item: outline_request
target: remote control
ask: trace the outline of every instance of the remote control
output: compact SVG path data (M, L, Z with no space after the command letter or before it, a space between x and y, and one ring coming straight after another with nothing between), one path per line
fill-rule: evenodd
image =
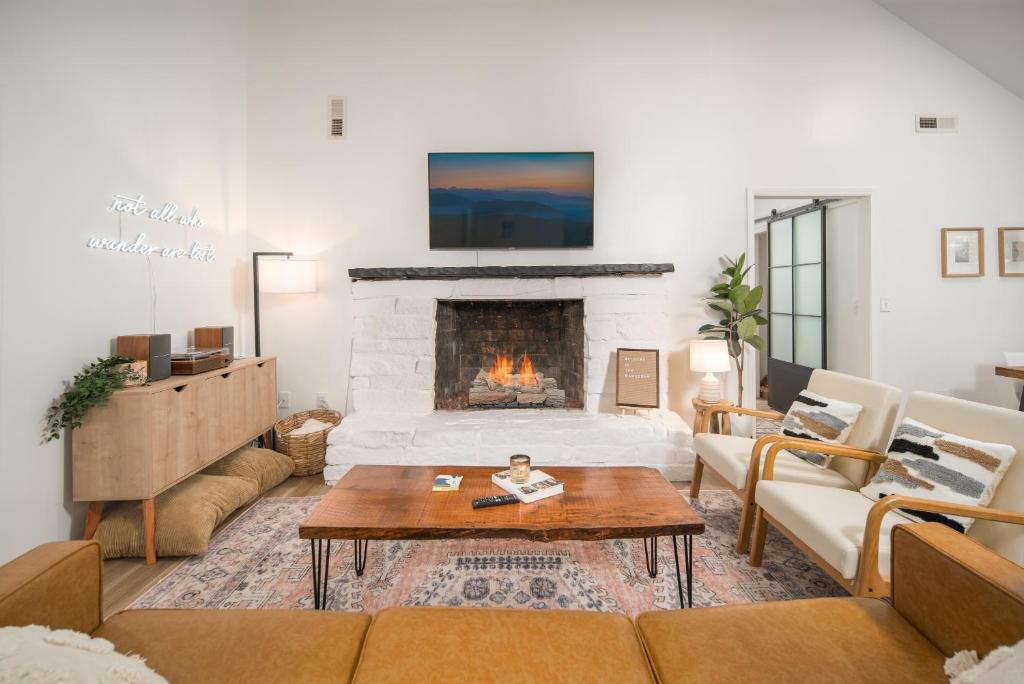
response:
M486 497L474 499L471 505L474 509L497 506L515 503L518 503L518 499L515 495L509 494L507 495Z

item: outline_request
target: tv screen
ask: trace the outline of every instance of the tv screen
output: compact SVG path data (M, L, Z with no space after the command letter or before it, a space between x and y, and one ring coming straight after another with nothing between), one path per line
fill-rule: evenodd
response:
M593 246L593 203L594 157L593 152L545 153L432 153L428 155L430 235L430 249L588 248Z

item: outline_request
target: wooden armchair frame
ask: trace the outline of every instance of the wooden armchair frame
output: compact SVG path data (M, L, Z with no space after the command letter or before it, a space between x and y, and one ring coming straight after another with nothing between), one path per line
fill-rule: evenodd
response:
M795 544L823 570L855 596L884 598L891 594L890 581L882 576L878 568L878 560L882 521L889 511L903 508L1024 525L1024 513L993 508L903 496L889 496L876 502L869 511L866 520L857 574L853 581L848 580L791 532L755 504L754 526L749 564L756 567L761 566L768 522ZM817 451L839 457L866 460L873 464L869 477L887 457L879 453L840 445L827 445ZM771 445L766 456L762 480L774 480L774 465L778 452L787 447L784 440ZM914 524L911 519L906 524Z

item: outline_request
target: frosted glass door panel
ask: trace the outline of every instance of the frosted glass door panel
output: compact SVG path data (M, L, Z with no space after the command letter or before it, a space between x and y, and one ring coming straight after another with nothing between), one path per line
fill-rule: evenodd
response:
M770 311L780 313L792 313L793 284L792 279L793 268L787 267L781 268L770 268L770 278L769 288L770 298Z
M822 216L820 211L815 211L810 213L797 216L794 220L793 236L794 246L794 264L801 264L820 263L822 259L822 233L821 226Z
M771 336L770 356L778 360L789 362L793 362L792 317L788 315L772 314L770 318Z
M818 317L796 316L794 331L795 335L794 344L795 349L794 362L800 365L811 368L822 368L822 320Z
M821 265L806 265L793 267L793 289L795 313L812 316L822 316L821 297L822 292L821 271ZM818 324L822 324L819 319Z
M769 224L770 265L774 267L792 264L793 246L792 226L793 222L791 218L774 222Z

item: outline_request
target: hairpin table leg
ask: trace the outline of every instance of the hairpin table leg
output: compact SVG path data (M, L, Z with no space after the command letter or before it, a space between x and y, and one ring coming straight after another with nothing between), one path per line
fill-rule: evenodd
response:
M323 540L310 540L311 548L311 558L314 600L314 609L326 609L327 589L329 574L331 540L327 539L326 558L324 556Z
M354 540L354 562L356 574L358 576L362 576L365 568L368 552L368 548L369 540Z
M676 570L678 592L680 608L687 607L693 608L692 595L692 563L693 559L692 542L692 535L683 535L684 556L687 591L686 590L687 601L684 605L682 584L678 551L677 540L676 536L673 536L673 548Z
M658 571L658 560L657 549L658 537L643 538L646 565L648 573L651 578L656 578Z

